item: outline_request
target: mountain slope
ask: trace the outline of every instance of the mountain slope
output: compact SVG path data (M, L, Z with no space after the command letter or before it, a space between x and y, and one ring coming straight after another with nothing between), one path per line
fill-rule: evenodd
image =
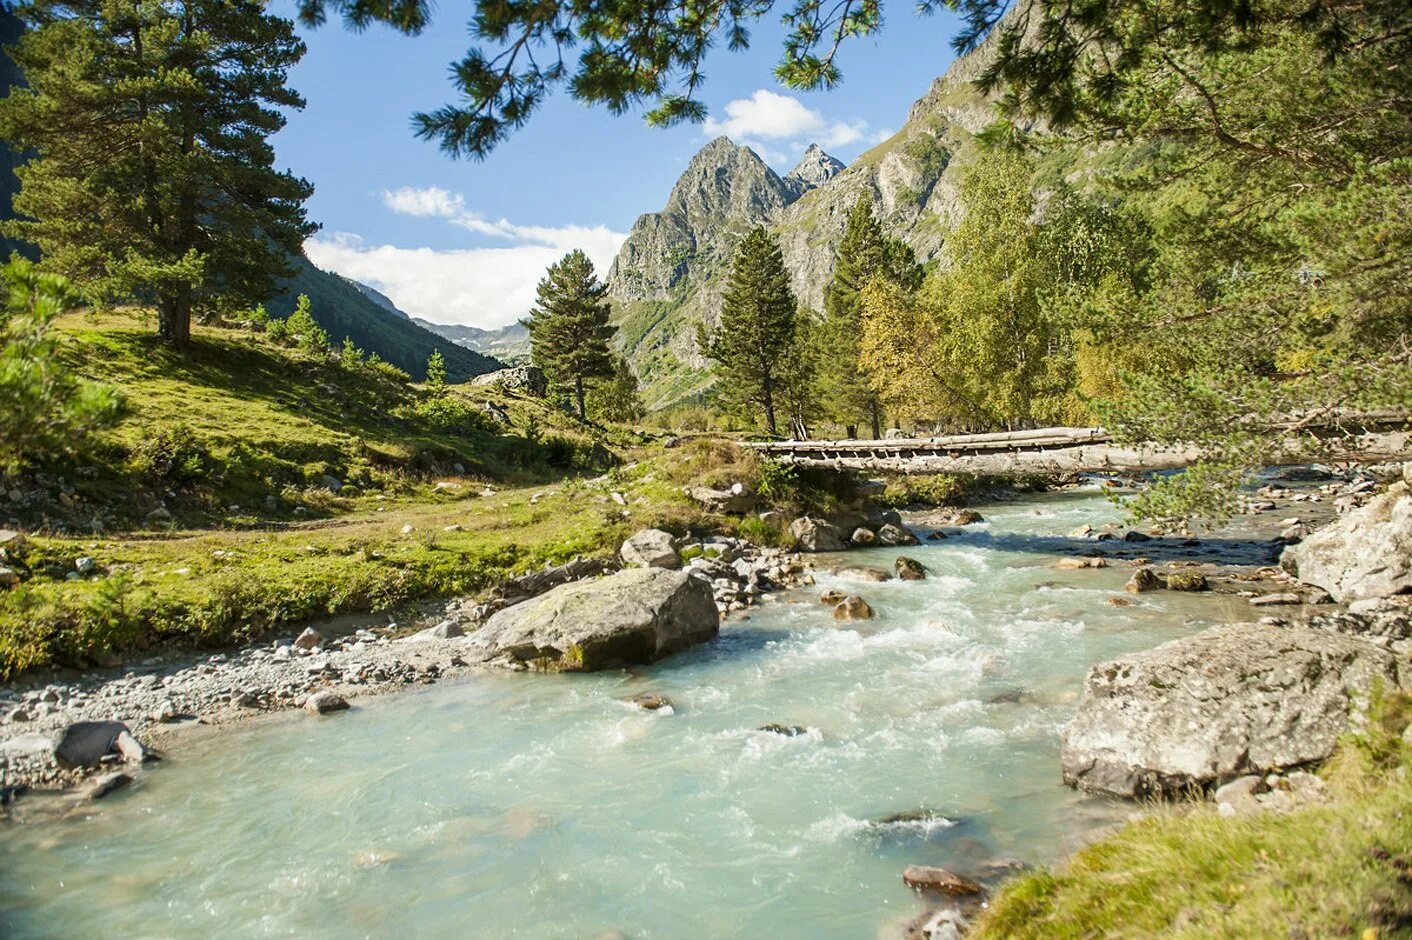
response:
M316 267L302 256L294 259L297 274L278 285L276 294L266 304L271 314L285 317L292 313L298 294L309 295L314 318L330 335L333 342L338 345L345 336L369 353L374 353L420 379L425 377L426 361L433 351L440 349L445 359L448 381L459 382L473 376L502 368L503 364L495 359L458 345L389 310L368 296L351 281Z
M974 138L993 118L993 102L970 84L994 57L995 34L954 63L911 108L901 130L847 167L812 145L798 167L781 179L751 151L718 137L694 157L661 211L639 217L608 275L620 345L642 382L648 407L661 408L698 396L709 388L710 378L695 343L696 324L716 321L731 255L739 235L753 225L766 224L777 234L796 295L804 306L819 310L848 214L861 195L869 198L888 235L907 241L922 262L935 258L957 217L958 201L954 169L975 148Z

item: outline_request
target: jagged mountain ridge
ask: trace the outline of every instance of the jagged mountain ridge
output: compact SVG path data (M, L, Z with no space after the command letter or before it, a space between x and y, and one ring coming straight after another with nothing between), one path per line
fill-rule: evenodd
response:
M414 323L465 348L493 357L502 362L512 365L528 359L530 354L530 342L528 329L522 323L516 322L497 329L485 329L467 325L434 323L421 318L413 317Z
M694 342L697 324L717 321L731 254L740 235L755 225L766 224L778 235L793 287L802 304L819 310L848 214L860 196L868 197L888 234L908 242L923 262L934 258L957 219L958 203L954 166L974 145L974 137L993 120L993 100L977 91L972 83L994 57L995 32L970 53L957 59L911 108L901 130L847 166L812 145L796 168L782 179L752 151L721 136L696 153L660 212L643 215L636 222L608 274L622 349L642 381L648 406L661 409L706 391L711 381Z

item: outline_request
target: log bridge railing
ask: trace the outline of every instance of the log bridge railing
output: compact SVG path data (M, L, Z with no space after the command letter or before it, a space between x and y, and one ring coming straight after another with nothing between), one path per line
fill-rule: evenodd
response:
M909 473L951 472L996 475L1072 472L1124 472L1175 469L1187 466L1199 459L1200 449L1189 445L1117 444L1103 428L1053 427L1018 431L900 439L755 442L746 445L772 460L798 466ZM1403 420L1399 429L1387 429L1385 421L1342 442L1328 457L1372 461L1402 459L1412 452L1412 439ZM1282 463L1281 448L1274 447L1269 463Z

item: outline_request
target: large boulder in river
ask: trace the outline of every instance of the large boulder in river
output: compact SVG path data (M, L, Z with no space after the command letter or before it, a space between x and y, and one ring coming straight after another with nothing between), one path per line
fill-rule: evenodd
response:
M1212 786L1245 774L1262 774L1326 759L1349 723L1350 703L1363 702L1377 681L1396 689L1399 671L1395 656L1365 641L1321 630L1276 628L1249 624L1219 627L1095 666L1089 673L1076 716L1064 732L1061 760L1064 782L1085 790L1134 797L1180 793L1188 788Z
M795 519L791 524L790 529L799 550L809 552L842 551L845 547L842 532L834 525L829 522L805 516Z
M620 550L620 555L626 564L634 567L675 569L681 567L681 559L674 547L672 534L659 529L645 529L632 536L623 543Z
M1298 544L1287 548L1281 557L1282 564L1302 581L1326 589L1337 601L1346 602L1412 592L1412 494L1406 482L1399 482L1362 507L1346 513L1334 522L1314 532Z
M713 638L719 631L719 618L710 583L682 572L656 568L631 568L598 580L569 583L494 614L473 638L491 659L508 659L569 671L590 671L650 662Z

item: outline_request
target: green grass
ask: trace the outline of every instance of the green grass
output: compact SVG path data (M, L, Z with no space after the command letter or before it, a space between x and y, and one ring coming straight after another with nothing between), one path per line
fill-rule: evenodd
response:
M226 645L313 617L392 608L416 598L475 592L504 577L577 555L612 551L631 526L656 522L679 526L701 522L676 485L601 473L621 461L668 459L635 429L583 425L543 401L455 385L446 391L451 421L427 410L424 390L376 370L346 368L328 357L306 355L245 331L198 327L191 350L179 354L158 344L147 326L120 315L66 317L58 324L64 357L82 376L118 387L128 401L125 417L73 463L34 468L0 486L21 496L3 503L4 514L28 533L28 550L2 561L25 575L21 588L0 593L0 677L51 664L79 665L164 645ZM511 416L508 428L483 417L478 405L491 398ZM612 487L636 489L629 519L608 495ZM96 559L99 577L69 581L81 556ZM336 494L322 482L325 473L344 482Z
M1327 803L1290 812L1223 818L1209 805L1161 808L1081 851L1058 869L1036 871L1005 884L969 936L976 938L1184 938L1237 937L1308 938L1344 937L1381 938L1412 936L1412 782L1408 778L1410 752L1400 735L1407 722L1407 698L1397 695L1367 731L1346 741L1322 773L1330 794Z

